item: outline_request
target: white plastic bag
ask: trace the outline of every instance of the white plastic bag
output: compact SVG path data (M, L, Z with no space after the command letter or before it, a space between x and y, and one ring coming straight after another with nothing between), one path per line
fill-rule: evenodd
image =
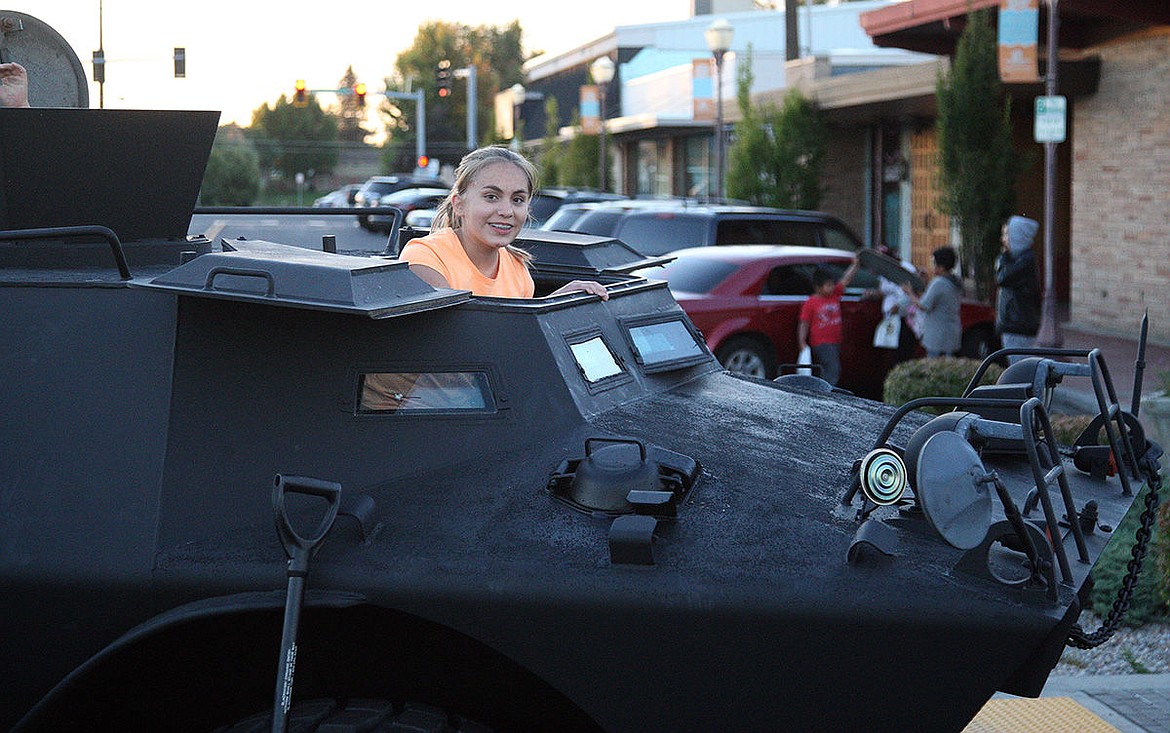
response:
M898 347L901 327L901 318L895 314L888 314L879 322L875 330L873 340L873 345L878 348L895 349Z
M809 346L805 346L800 352L797 358L797 364L812 364L811 348ZM812 376L812 369L808 367L800 367L796 369L796 374Z

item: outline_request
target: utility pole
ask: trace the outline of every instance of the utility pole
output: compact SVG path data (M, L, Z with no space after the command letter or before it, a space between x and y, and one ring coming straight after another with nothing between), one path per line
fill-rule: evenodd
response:
M477 146L477 114L478 110L477 99L477 69L473 64L466 67L458 69L454 73L455 78L466 78L467 82L466 118L467 134L466 146L470 150L474 150Z
M1063 339L1056 312L1054 249L1056 165L1056 147L1058 143L1049 141L1044 143L1045 163L1044 207L1044 287L1041 306L1041 320L1036 339L1037 345L1043 347L1058 347L1062 345ZM1058 77L1058 0L1048 0L1049 9L1047 34L1046 93L1049 98L1056 96Z

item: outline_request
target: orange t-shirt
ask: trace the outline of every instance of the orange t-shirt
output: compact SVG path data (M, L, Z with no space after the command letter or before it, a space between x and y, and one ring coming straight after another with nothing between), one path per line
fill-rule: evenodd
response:
M487 277L472 263L453 229L443 228L423 237L409 241L402 250L399 258L412 264L429 267L441 274L453 289L470 291L476 295L500 297L531 298L534 294L534 282L526 266L516 255L505 249L500 249L498 270L494 278Z

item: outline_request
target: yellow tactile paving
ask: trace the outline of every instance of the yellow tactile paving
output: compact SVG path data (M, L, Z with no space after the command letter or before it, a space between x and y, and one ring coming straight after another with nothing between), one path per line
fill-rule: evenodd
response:
M994 699L989 701L962 732L966 733L1119 733L1118 729L1103 720L1069 697L1048 697L1035 699Z

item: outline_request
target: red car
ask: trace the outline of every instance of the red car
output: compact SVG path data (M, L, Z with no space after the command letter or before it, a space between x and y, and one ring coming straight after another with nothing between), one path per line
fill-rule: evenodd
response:
M797 327L802 304L812 292L812 274L817 267L828 268L839 277L854 259L853 252L817 247L748 245L692 248L670 252L675 259L663 267L646 269L639 273L651 279L665 279L677 301L704 335L709 347L728 369L764 379L776 377L779 366L797 361ZM876 275L863 269L858 272L842 299L843 336L840 386L858 394L880 398L884 379L893 361L892 351L872 347L874 330L881 319L880 297L862 297L866 290L875 291L880 283ZM962 302L963 354L978 358L998 348L994 330L994 308L976 301Z

